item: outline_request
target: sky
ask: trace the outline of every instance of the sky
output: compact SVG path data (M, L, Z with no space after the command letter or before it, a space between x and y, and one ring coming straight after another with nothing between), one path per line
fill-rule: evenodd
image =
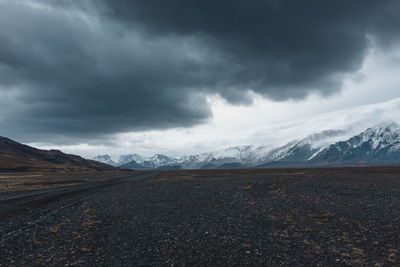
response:
M350 135L381 121L399 120L400 99L400 2L396 0L319 1L257 0L184 1L126 0L115 1L97 0L80 1L76 0L0 0L0 134L21 142L44 148L54 148L88 157L106 153L115 156L136 152L147 157L158 152L174 156L193 154L246 144L274 146L324 130L343 129Z

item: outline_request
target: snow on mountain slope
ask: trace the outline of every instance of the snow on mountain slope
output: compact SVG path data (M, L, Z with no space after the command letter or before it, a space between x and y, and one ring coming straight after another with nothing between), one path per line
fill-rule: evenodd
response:
M103 155L99 155L93 158L93 160L104 163L114 166L117 166L117 163L113 161L109 155L105 154Z
M210 164L216 166L232 163L240 163L246 166L252 166L267 162L276 161L302 161L313 157L316 153L329 145L332 138L340 135L342 131L330 130L315 134L303 139L290 142L283 146L275 148L271 146L260 146L256 147L251 145L235 146L221 150L194 155L184 156L177 158L169 157L165 155L159 154L146 158L136 154L121 156L118 164L121 165L134 161L148 168L157 168L162 166L175 165L179 165L186 169L195 169Z
M260 145L270 144L276 147L290 142L293 140L300 140L315 133L331 130L343 130L344 132L340 139L332 138L332 143L342 140L346 140L370 127L375 125L383 121L392 121L400 124L400 98L396 98L382 103L372 104L338 110L316 115L309 116L299 119L272 124L268 124L264 126L244 132L242 135L249 136L249 144Z
M218 159L219 158L233 158L238 160L242 160L245 159L254 148L254 147L250 145L245 145L247 146L238 146L230 147L224 150L217 151L212 153L214 158Z
M176 164L176 159L162 154L156 154L148 159L148 161L152 162L155 166L159 167L172 164Z
M246 166L252 166L267 162L278 161L305 161L311 158L331 144L331 140L340 138L343 133L341 130L329 130L311 135L301 140L296 140L288 143L283 146L274 148L270 146L262 146L256 147L251 145L243 146L235 146L223 150L183 157L176 161L185 168L197 168L211 163L215 165L237 162L244 164Z
M121 155L119 158L118 163L117 161L118 166L125 164L126 164L133 161L138 162L143 162L144 160L144 158L138 154L134 153L136 154Z
M392 122L388 122L386 123L381 123L360 133L345 141L336 142L313 158L314 162L326 163L349 164L357 164L361 163L368 164L368 163L383 164L400 163L400 126Z
M320 133L316 133L309 136L301 140L295 140L286 144L286 145L270 150L267 154L262 157L258 157L258 162L288 161L306 161L311 159L318 154L322 150L330 145L332 139L340 137L344 132L340 130L328 130Z
M381 123L360 133L349 138L348 133L342 130L327 130L307 136L306 138L292 141L282 146L277 147L265 146L260 146L256 147L251 145L236 146L221 150L176 158L160 154L145 158L137 154L132 154L121 156L118 165L126 164L130 162L134 162L146 168L156 168L168 166L180 166L185 169L201 168L205 166L210 167L216 167L233 163L239 163L246 167L261 165L270 162L303 163L310 164L314 164L334 162L338 163L342 162L358 162L362 161L369 162L385 163L390 162L400 162L400 126L392 122L387 123ZM96 156L96 160L110 164L113 160L107 155Z
M213 162L217 164L220 163L220 164L236 162L244 162L245 160L253 150L254 146L247 145L245 146L236 146L227 148L227 149L210 152L187 156L183 156L177 159L176 163L181 165L182 167L190 169L195 168L199 168L208 163Z
M373 150L381 149L390 145L397 144L400 140L400 127L398 124L391 122L386 122L377 125L371 128L369 128L364 132L352 138L348 142L352 148L358 147L364 143L367 142L370 144Z

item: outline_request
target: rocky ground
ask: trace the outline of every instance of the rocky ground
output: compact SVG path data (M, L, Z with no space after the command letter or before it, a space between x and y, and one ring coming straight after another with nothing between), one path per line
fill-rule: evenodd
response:
M385 266L400 265L400 168L388 167L360 168L221 170L149 172L126 178L116 178L89 183L32 191L0 194L0 266L48 265L67 266L78 265L133 266L220 265L225 266L240 265L267 266L276 265L286 266L311 265L334 266L351 265Z

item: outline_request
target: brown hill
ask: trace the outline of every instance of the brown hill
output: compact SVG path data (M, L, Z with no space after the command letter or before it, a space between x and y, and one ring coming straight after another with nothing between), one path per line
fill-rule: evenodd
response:
M82 157L70 154L66 154L58 150L43 150L24 145L7 138L0 136L0 172L11 172L34 171L64 171L68 172L75 171L82 171L97 170L101 171L106 170L115 170L116 168L106 164L82 158Z

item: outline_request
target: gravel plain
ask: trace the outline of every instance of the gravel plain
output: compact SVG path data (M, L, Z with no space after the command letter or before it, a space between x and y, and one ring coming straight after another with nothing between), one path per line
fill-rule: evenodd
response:
M61 188L0 194L0 266L21 266L42 265L65 266L238 266L400 266L400 167L370 167L365 168L262 169L174 171L150 172L126 178L119 178Z

